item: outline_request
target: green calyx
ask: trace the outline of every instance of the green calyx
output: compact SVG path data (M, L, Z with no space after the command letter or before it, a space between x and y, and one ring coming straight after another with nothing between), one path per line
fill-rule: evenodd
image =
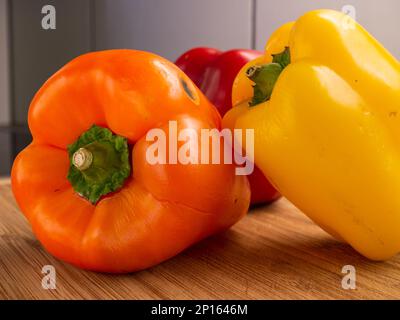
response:
M250 106L254 106L261 103L269 100L271 96L274 86L280 75L286 66L290 64L290 51L289 47L285 47L284 51L278 54L272 55L273 58L272 63L250 67L246 72L247 77L254 82L253 89L253 97L249 104Z
M126 138L113 134L109 129L94 125L81 135L76 142L68 146L68 151L70 162L69 172L67 177L75 191L85 198L93 204L97 203L101 197L106 195L121 188L126 180L130 175L131 169L129 158L129 150Z

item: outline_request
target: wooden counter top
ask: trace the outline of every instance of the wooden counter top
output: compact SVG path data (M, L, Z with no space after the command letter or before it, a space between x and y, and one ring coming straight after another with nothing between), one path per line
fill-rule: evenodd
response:
M0 182L0 298L7 299L60 299L103 299L310 299L400 298L400 255L389 261L381 263L367 261L349 247L334 240L310 221L286 200L282 199L272 205L254 209L241 221L230 230L201 242L172 259L145 271L124 275L109 275L83 271L60 261L45 252L32 233L29 225L18 209L12 195L8 179ZM44 265L53 265L57 273L57 290L45 290L41 288L42 275L41 270ZM341 273L343 265L353 265L356 269L356 290L344 290L341 285L343 274Z

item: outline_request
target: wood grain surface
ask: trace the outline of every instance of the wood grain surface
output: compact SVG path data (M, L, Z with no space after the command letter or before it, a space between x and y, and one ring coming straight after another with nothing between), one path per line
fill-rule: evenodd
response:
M251 210L247 216L232 228L224 233L205 240L190 248L179 255L151 269L126 275L110 275L83 271L60 261L45 252L32 233L29 225L18 209L12 195L8 181L0 183L0 298L5 299L220 299L392 299L400 298L400 256L386 262L377 263L366 260L348 246L338 242L322 231L286 200L282 199L271 205ZM56 272L56 290L43 290L41 284L43 275L41 271L44 265L54 265ZM353 265L356 269L356 290L346 290L341 287L343 265Z

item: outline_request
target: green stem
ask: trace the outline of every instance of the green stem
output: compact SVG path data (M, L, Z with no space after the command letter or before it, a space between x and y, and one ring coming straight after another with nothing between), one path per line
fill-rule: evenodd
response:
M129 150L127 140L121 136L115 135L108 129L94 125L80 136L77 141L68 147L68 151L70 159L70 168L67 177L75 191L94 204L103 196L117 190L122 186L129 175L131 170L129 159Z
M284 51L278 54L272 55L273 57L272 63L250 67L246 72L247 77L254 82L253 89L253 97L249 104L250 106L254 106L261 103L269 100L272 94L273 89L281 73L286 66L290 64L290 51L287 46Z
M85 148L79 148L73 155L71 160L73 165L78 169L78 170L83 171L87 169L91 166L93 159L93 154L92 152Z

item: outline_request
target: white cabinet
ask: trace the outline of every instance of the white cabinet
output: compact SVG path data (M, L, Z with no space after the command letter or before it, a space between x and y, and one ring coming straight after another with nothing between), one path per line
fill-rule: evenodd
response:
M172 60L176 59L181 53L195 46L209 46L222 49L239 48L251 48L251 42L252 26L251 21L253 0L143 0L99 0L95 2L96 12L96 49L123 48L130 48L150 51L161 55Z

